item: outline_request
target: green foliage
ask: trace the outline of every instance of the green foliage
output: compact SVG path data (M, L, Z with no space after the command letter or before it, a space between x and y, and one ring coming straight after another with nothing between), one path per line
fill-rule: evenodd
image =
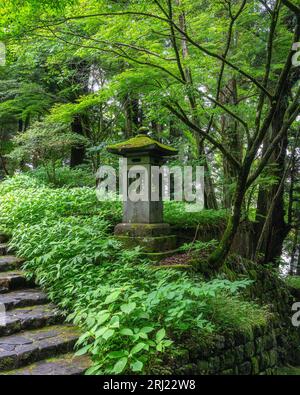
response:
M49 297L68 314L68 319L80 327L83 333L78 342L78 354L90 353L94 363L87 373L92 374L149 373L153 367L161 362L166 351L171 354L181 347L180 338L183 334L192 333L204 339L213 331L236 330L247 330L257 322L264 321L265 312L250 302L243 302L236 296L238 291L248 286L250 282L246 280L232 282L222 279L205 282L198 276L191 277L181 271L171 270L153 270L151 263L141 258L139 249L124 251L116 240L111 237L112 219L120 216L119 207L112 213L112 203L105 202L97 203L94 190L90 188L52 189L46 186L38 186L37 180L23 176L17 176L0 184L0 222L13 232L12 244L26 260L25 268L48 293Z
M286 279L287 284L294 288L299 289L300 289L300 276L288 276Z
M15 228L20 226L24 223L33 225L39 223L42 219L53 220L73 215L76 216L88 216L101 214L103 217L108 219L113 223L117 223L121 215L121 205L116 202L98 202L96 195L95 190L91 188L62 188L58 190L39 184L38 180L24 175L18 175L0 184L0 193L1 197L0 212L0 221L2 230L11 233Z
M9 155L10 158L19 161L26 161L30 163L43 164L48 174L48 176L55 184L56 180L56 164L67 156L72 146L83 145L87 143L87 141L84 137L71 132L68 129L65 125L57 124L50 124L36 123L36 124L23 133L20 133L14 138L15 148Z
M194 227L198 225L211 225L220 226L225 225L228 214L227 210L204 210L197 212L191 214L186 211L186 204L181 202L171 201L169 202L165 202L165 206L164 217L166 222L179 227Z
M210 308L211 320L213 316L217 326L222 327L223 330L232 330L232 328L237 328L245 332L250 333L252 332L254 326L265 326L267 319L271 317L271 315L267 306L263 307L257 305L257 304L244 301L236 297L225 298L221 295L216 295L216 297L211 300ZM236 282L233 282L233 291L235 290Z
M95 186L96 181L96 177L92 173L90 168L82 166L72 169L69 167L64 166L56 168L55 175L55 179L49 178L49 174L46 167L38 167L38 168L26 173L28 176L38 180L39 184L42 184L57 187L68 187L72 188L79 187L91 187Z
M218 245L218 241L214 240L210 240L212 241L206 242L197 241L190 243L186 243L180 247L180 251L185 252L191 251L196 252L209 251L213 249Z

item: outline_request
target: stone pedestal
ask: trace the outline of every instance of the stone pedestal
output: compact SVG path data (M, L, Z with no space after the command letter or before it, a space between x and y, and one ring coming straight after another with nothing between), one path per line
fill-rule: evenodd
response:
M173 254L177 246L177 237L174 235L170 235L170 228L169 224L162 223L160 224L138 224L120 223L115 228L115 237L123 244L125 248L133 248L139 246L141 247L147 256L153 260L157 260Z
M140 237L151 237L168 236L170 233L170 225L165 223L145 223L147 224L141 223L119 223L115 228L115 235L119 236Z

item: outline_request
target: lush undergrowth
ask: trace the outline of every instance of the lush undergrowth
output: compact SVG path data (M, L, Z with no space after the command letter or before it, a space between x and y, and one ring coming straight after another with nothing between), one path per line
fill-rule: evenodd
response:
M66 184L64 187L60 188L60 194L54 189L45 176L44 169L40 169L25 175L18 175L5 181L4 183L0 184L0 195L6 200L5 204L7 208L10 203L10 221L1 219L0 226L6 225L11 228L16 224L22 222L24 217L26 222L34 223L35 219L39 220L43 212L48 215L54 216L61 215L90 215L99 213L107 218L110 222L115 224L121 221L122 213L121 203L117 201L113 202L98 202L94 188L86 185L90 185L91 181L83 170L73 170L70 177L70 170L57 169L59 179ZM226 210L205 210L193 213L186 212L186 203L169 201L164 203L164 216L165 222L178 226L187 227L201 225L206 225L219 226L224 225L227 215ZM24 216L23 212L26 207L31 207L31 212L30 217ZM16 189L20 192L14 193Z
M300 289L300 276L288 276L286 279L287 284L294 288L299 289Z
M54 172L45 167L39 167L25 174L36 180L41 184L45 184L54 187L80 187L87 186L91 187L95 186L96 180L95 176L92 173L89 168L84 166L73 169L68 168L70 167L57 167Z
M34 179L19 175L0 184L0 222L2 230L12 234L12 244L27 261L25 267L30 276L34 276L37 282L46 289L51 299L65 311L69 320L80 326L83 333L78 343L79 354L90 352L95 363L87 373L151 372L167 349L170 354L181 346L179 340L182 333L190 332L204 337L213 332L222 332L226 330L250 330L252 326L265 323L265 311L254 304L243 300L238 296L238 292L249 284L248 280L231 282L221 278L206 282L197 275L189 275L179 271L154 268L150 263L142 259L139 250L124 251L112 236L112 226L120 220L121 211L118 203L98 202L93 188L67 188L55 189L41 185ZM180 217L177 210L176 221Z

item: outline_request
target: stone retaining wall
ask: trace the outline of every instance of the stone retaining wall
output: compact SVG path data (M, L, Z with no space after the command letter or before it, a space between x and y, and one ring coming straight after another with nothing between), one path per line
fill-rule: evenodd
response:
M245 293L245 298L263 306L268 306L268 310L272 313L268 319L268 324L264 326L256 326L248 333L224 333L220 335L211 335L209 339L200 336L193 338L180 340L183 350L179 352L177 357L171 360L167 359L164 365L168 366L166 373L186 375L190 374L205 375L271 375L276 373L278 367L289 364L300 365L300 328L293 328L291 321L291 308L296 299L290 288L278 275L275 270L244 260L240 257L236 257L227 266L228 270L233 270L236 275L240 274L253 280L253 284ZM300 296L300 291L296 296Z
M272 324L265 327L257 327L250 333L234 333L214 336L212 343L208 346L201 345L196 341L192 341L186 345L186 348L178 358L172 367L172 373L184 375L192 374L203 375L270 375L275 374L278 360L277 344L275 331Z

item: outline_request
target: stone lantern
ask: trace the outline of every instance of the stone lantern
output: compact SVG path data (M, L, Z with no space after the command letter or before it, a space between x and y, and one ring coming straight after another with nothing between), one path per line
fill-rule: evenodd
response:
M159 259L166 256L176 248L176 236L170 235L170 225L163 222L163 209L162 190L163 186L161 181L153 183L154 175L154 167L156 170L165 163L167 158L178 154L178 150L162 144L148 136L143 129L143 132L124 142L109 146L107 148L109 152L119 155L127 160L127 173L125 183L126 195L127 199L123 203L123 222L115 227L115 234L117 238L123 242L126 247L141 246L145 252L155 259ZM133 200L127 194L131 184L139 178L141 176L140 185L147 184L143 191L143 199ZM134 177L135 169L139 177ZM152 199L155 194L156 198Z

